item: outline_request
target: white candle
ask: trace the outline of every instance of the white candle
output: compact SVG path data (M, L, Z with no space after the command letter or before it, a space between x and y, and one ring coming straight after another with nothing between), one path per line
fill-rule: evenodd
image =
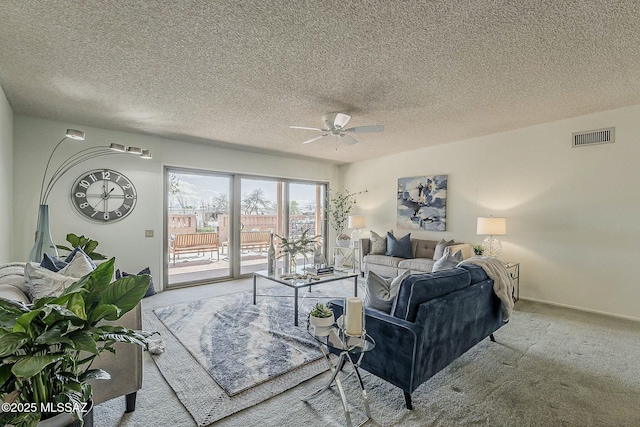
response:
M361 336L363 331L363 306L361 298L351 297L346 299L346 334L354 336Z

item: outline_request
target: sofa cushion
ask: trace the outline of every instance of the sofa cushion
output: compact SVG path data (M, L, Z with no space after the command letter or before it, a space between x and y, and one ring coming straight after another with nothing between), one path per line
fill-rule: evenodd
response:
M387 248L387 242L386 238L379 235L373 231L370 231L370 249L369 254L374 255L385 255Z
M471 264L462 264L457 268L462 268L466 270L470 273L471 283L472 284L478 283L486 280L490 279L483 268L477 265Z
M79 279L78 278L70 277L54 272L42 267L35 263L29 262L25 268L25 278L29 295L32 300L50 296L58 296L68 287Z
M74 248L72 252L66 257L64 261L68 263L70 263L73 259L77 253L79 253L83 254L92 266L94 270L97 266L93 260L82 250L80 246L79 246L75 248Z
M430 240L417 239L416 245L415 258L424 258L433 259L436 247L438 242Z
M388 232L387 235L387 250L385 254L387 256L397 257L406 259L413 258L411 236L411 232L399 239L397 239L394 235Z
M61 270L62 268L66 267L68 263L63 260L57 259L59 258L52 257L48 254L45 253L42 261L39 266L49 269L50 271L57 272Z
M432 271L432 267L434 263L433 259L423 258L415 258L413 259L404 259L398 263L398 268L403 269L412 270L410 271L428 272Z
M434 262L432 271L435 272L444 270L451 269L457 266L463 259L462 251L458 251L452 255L450 251L450 247L447 247L444 254L441 258Z
M409 272L407 271L396 277L388 278L383 277L372 271L367 276L364 301L365 306L387 313L390 313L394 299L397 294L400 283L407 277L409 276Z
M143 298L149 297L155 295L156 292L152 276L151 275L150 268L146 267L136 275L149 275L150 277L149 286ZM115 279L119 279L123 277L133 276L134 275L123 271L121 272L118 268L115 272Z
M470 273L465 269L457 268L431 273L413 274L402 281L392 309L391 314L395 317L409 321L414 322L420 305L426 302L450 293L470 286Z
M404 259L400 258L382 255L367 255L363 257L363 261L367 264L371 264L382 265L397 268L399 263Z
M445 248L454 244L454 240L447 241L443 238L436 246L433 257L434 260L437 260L441 258L444 254Z
M58 271L58 273L67 276L80 278L92 272L95 268L95 264L92 265L89 261L89 258L83 253L77 252L72 260L65 267Z

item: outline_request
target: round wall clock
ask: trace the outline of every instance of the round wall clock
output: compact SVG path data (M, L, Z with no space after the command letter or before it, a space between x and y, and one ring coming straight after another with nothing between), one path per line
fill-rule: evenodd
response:
M81 215L91 220L104 223L110 223L122 219L132 212L136 204L137 196L135 188L129 179L119 172L108 169L97 169L82 174L75 182L72 187L71 196L72 203Z

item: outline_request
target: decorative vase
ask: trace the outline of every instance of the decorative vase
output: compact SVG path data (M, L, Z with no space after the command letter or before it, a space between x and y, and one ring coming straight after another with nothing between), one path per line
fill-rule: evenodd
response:
M48 254L52 257L58 257L58 251L52 239L50 231L49 210L49 205L40 205L39 207L38 226L37 226L35 243L30 253L29 261L38 262L42 261L44 254Z
M344 233L339 233L336 238L336 243L338 247L343 247L345 248L350 246L351 241L350 236Z
M270 275L274 275L276 271L276 255L275 248L273 242L273 234L271 231L270 236L270 241L268 251L268 274Z
M297 269L297 262L295 256L296 255L290 255L289 258L289 270L291 274L292 274L296 273Z

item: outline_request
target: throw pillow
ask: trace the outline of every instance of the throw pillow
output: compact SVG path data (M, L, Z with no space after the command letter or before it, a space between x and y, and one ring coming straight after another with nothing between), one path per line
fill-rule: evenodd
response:
M387 242L386 237L387 236L383 237L372 231L370 231L371 236L370 237L370 250L369 254L374 255L385 255L387 248Z
M88 257L82 253L77 252L72 260L63 268L58 271L59 274L76 278L80 278L93 271L95 268L89 261Z
M366 283L364 301L365 306L379 310L389 314L391 311L393 301L397 294L401 282L411 274L408 270L399 276L394 278L386 278L379 275L372 271L369 272Z
M451 248L447 247L443 256L434 263L432 270L432 272L435 272L448 269L451 269L455 267L463 260L463 256L462 251L458 251L453 255L450 254L450 249Z
M408 259L409 258L413 258L413 256L410 237L411 233L409 233L398 240L394 235L388 232L387 235L387 250L385 254L386 256L390 256Z
M71 262L77 253L82 253L86 258L92 266L94 270L97 267L93 260L82 250L80 246L78 246L68 255L64 261L68 263Z
M150 276L149 286L143 298L155 295L156 291L154 286L153 279L150 272L150 268L146 267L136 275L141 275L145 274ZM116 279L120 279L120 278L135 275L123 271L121 272L118 268L115 273Z
M52 296L58 296L68 287L78 280L78 278L70 277L54 272L42 267L35 263L29 262L25 268L25 279L28 292L32 301L40 298Z
M43 259L40 266L46 268L51 271L56 272L60 271L62 268L66 267L68 263L63 260L53 257L47 254L44 254Z
M446 240L442 239L437 245L434 253L433 260L439 260L444 254L445 248L454 244L454 240L451 240L447 242Z

